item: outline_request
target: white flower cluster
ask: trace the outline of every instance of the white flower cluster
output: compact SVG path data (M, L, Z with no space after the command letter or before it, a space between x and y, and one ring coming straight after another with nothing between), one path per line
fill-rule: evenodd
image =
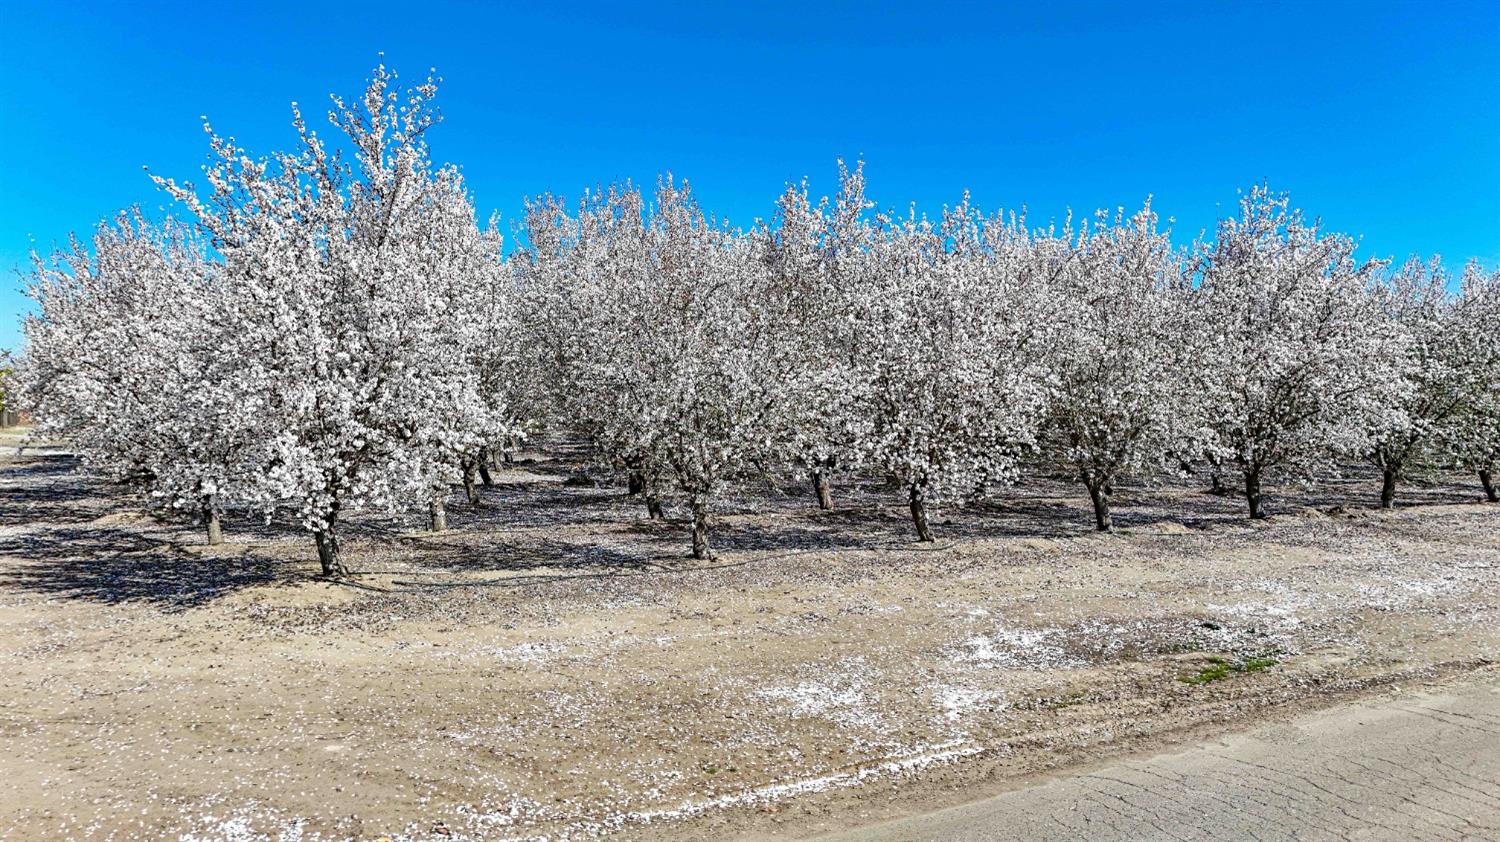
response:
M1245 196L1239 218L1220 223L1214 242L1197 248L1196 267L1201 276L1194 316L1208 336L1193 366L1192 391L1200 396L1209 431L1206 453L1219 464L1233 467L1243 479L1252 518L1262 516L1261 481L1272 472L1306 476L1335 469L1337 460L1368 458L1384 469L1383 504L1392 504L1397 479L1421 465L1459 462L1480 470L1488 488L1495 396L1500 387L1500 277L1471 265L1459 296L1448 295L1441 272L1413 263L1388 276L1379 262L1356 263L1351 238L1324 233L1290 207L1286 198L1259 188Z
M352 161L330 149L295 113L297 150L258 161L210 130L213 158L206 171L211 193L201 198L188 183L157 179L193 216L196 234L172 221L157 229L131 214L99 230L91 252L81 244L50 264L39 260L33 292L41 313L28 322L25 383L44 430L72 437L86 457L121 477L136 478L170 506L202 508L212 525L224 506L293 511L315 537L325 573L344 572L336 534L341 511L351 506L389 506L437 498L487 444L515 437L519 424L508 408L516 349L510 345L499 237L480 229L457 169L432 167L423 137L437 121L432 82L401 96L385 68L378 68L358 108L336 101L332 121L346 133Z
M215 541L220 510L293 511L315 538L326 574L343 573L336 531L342 511L357 507L432 506L435 525L451 482L472 483L489 458L544 424L586 437L604 463L627 472L655 515L665 497L683 500L693 513L693 555L709 557L709 513L728 484L792 469L810 476L821 505L832 506L831 474L859 470L886 476L909 503L918 538L930 541L929 504L978 498L1033 465L1052 465L1089 491L1100 530L1111 529L1110 497L1118 479L1181 472L1202 461L1242 482L1252 516L1263 515L1262 482L1332 470L1341 460L1368 458L1385 471L1387 505L1400 478L1427 464L1460 464L1488 478L1500 451L1500 276L1470 265L1454 295L1440 266L1413 262L1396 271L1354 258L1354 241L1307 223L1285 198L1257 187L1209 241L1176 249L1150 208L1035 229L1018 215L980 214L965 200L936 219L876 212L861 169L842 168L838 195L814 202L803 184L787 188L771 221L736 231L702 211L686 185L665 177L649 201L629 183L586 195L576 206L549 195L528 202L520 247L507 257L493 225L481 227L457 168L432 165L424 136L438 121L433 78L402 95L383 66L355 106L335 98L331 120L345 138L330 147L295 112L296 149L258 160L212 131L207 196L186 183L157 178L191 219L153 224L130 212L37 267L32 293L39 305L16 381L47 432L68 436L91 463L149 490L163 505L202 512Z

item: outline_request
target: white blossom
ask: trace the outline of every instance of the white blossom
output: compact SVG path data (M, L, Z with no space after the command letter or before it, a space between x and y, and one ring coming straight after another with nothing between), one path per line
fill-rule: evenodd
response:
M1173 248L1167 235L1156 229L1156 218L1149 206L1130 218L1101 216L1075 233L1070 226L1042 243L1060 267L1052 283L1055 341L1049 345L1048 361L1054 380L1044 434L1044 454L1089 490L1099 531L1112 529L1110 500L1115 482L1123 476L1147 477L1178 470L1197 453L1205 437L1201 405L1187 375L1197 363L1201 334L1193 329L1190 287L1183 256Z
M1239 217L1220 222L1214 242L1200 248L1202 327L1208 334L1197 370L1197 387L1205 397L1216 456L1239 469L1252 517L1263 517L1262 482L1277 475L1300 478L1335 470L1337 459L1359 457L1369 451L1373 433L1400 411L1389 396L1400 387L1399 366L1392 363L1404 353L1403 343L1376 311L1367 292L1381 264L1354 260L1354 242L1346 236L1327 234L1290 207L1288 199L1259 186L1244 196Z
M1039 462L1086 487L1101 531L1112 528L1115 483L1179 472L1199 458L1241 475L1252 518L1264 515L1263 483L1327 474L1358 458L1383 470L1382 504L1391 505L1399 479L1424 469L1458 466L1477 473L1492 501L1500 441L1500 274L1468 265L1456 296L1439 261L1411 261L1387 276L1379 262L1357 260L1352 238L1326 233L1264 187L1253 189L1208 242L1177 250L1149 207L1038 230L1017 215L981 214L965 199L936 217L873 211L862 165L840 168L837 194L814 201L805 182L785 188L770 219L743 232L702 210L686 184L665 176L649 201L629 183L586 194L576 205L548 195L530 201L510 257L493 222L481 227L459 169L432 163L426 135L439 121L434 77L402 93L392 72L378 66L358 102L333 98L331 143L309 129L294 104L292 150L257 159L211 129L205 188L157 177L191 223L127 212L53 257L36 259L26 352L6 378L47 434L67 437L92 467L142 489L154 504L202 518L214 542L223 510L290 515L313 535L325 575L344 574L337 527L351 510L428 507L433 528L444 527L449 489L461 481L474 504L492 452L510 453L541 431L585 440L605 469L626 471L654 518L675 500L692 512L692 555L708 558L711 515L733 483L764 483L789 471L811 478L820 507L832 506L832 475L874 472L902 491L920 541L933 540L928 507L976 500Z
M583 428L608 462L624 465L639 473L651 497L678 495L689 505L694 522L693 556L709 557L708 529L711 506L730 480L763 472L776 453L778 383L789 366L775 336L784 308L750 242L705 216L687 190L667 178L660 185L648 210L638 192L626 185L585 199L571 218L554 199L537 200L528 216L528 233L533 242L531 281L552 313L546 323L548 353L555 361L558 400L563 413Z
M457 331L476 273L489 277L495 255L476 229L471 205L456 168L433 168L424 138L437 121L435 79L399 94L392 73L379 66L357 106L335 97L331 118L354 151L348 161L308 129L294 106L297 150L253 161L230 140L209 132L215 158L206 170L211 193L200 198L189 185L162 178L157 182L192 210L223 260L226 320L236 326L222 350L236 361L226 385L262 420L269 453L255 503L263 508L290 507L316 540L325 573L343 573L336 528L343 509L353 506L395 507L440 496L459 474L458 457L478 452L504 415L482 397L469 343Z
M969 500L983 495L991 483L1014 481L1023 455L1033 449L1047 394L1047 377L1042 350L1048 340L1044 301L1051 270L1019 221L981 217L965 200L936 224L912 214L898 220L882 214L865 250L842 257L840 274L853 357L850 370L857 396L857 409L870 425L859 446L863 463L891 477L905 491L919 540L933 541L927 515L928 503Z
M161 508L186 510L204 519L211 544L220 540L219 515L224 508L249 503L265 453L262 420L234 389L235 370L240 362L226 345L238 328L227 308L223 268L207 260L203 246L186 227L170 220L159 226L149 223L137 212L128 212L99 227L88 248L82 241L48 259L37 256L31 291L39 312L26 320L27 353L21 381L42 433L74 440L85 460L112 478L139 486Z

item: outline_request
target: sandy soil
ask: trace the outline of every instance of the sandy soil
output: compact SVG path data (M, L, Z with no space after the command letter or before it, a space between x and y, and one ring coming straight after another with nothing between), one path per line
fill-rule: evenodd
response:
M936 547L911 544L899 499L871 483L836 487L838 510L817 512L804 488L748 489L719 518L716 563L698 566L685 556L685 525L653 522L616 487L563 487L570 464L544 460L502 474L476 511L454 499L450 533L425 535L413 519L369 517L350 526L345 545L358 574L350 585L319 581L310 540L280 526L228 520L226 545L203 548L192 525L160 522L53 448L16 452L0 444L0 838L411 839L794 838L971 799L1046 773L1393 686L1442 681L1484 667L1500 650L1500 506L1480 505L1469 486L1439 483L1406 490L1412 506L1389 514L1363 509L1376 487L1367 475L1274 498L1269 522L1244 521L1240 501L1207 495L1196 486L1123 489L1117 536L1091 535L1085 500L1067 486L1035 481L983 507L938 513Z

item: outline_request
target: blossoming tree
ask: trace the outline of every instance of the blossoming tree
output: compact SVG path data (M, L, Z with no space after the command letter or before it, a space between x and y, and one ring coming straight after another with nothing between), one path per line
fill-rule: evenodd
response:
M351 505L400 506L446 493L446 482L460 478L455 454L477 450L489 425L477 377L449 336L458 307L455 277L474 268L473 216L458 171L431 164L424 136L439 120L434 79L399 94L393 73L377 67L361 100L351 105L336 97L330 117L353 154L347 159L308 127L294 104L296 150L253 160L230 140L209 131L213 157L206 171L210 192L201 198L190 184L158 177L157 182L192 211L224 262L226 320L238 326L224 350L237 361L231 384L247 410L264 418L268 439L265 506L288 506L314 537L324 574L345 574L337 531L341 513Z
M1288 198L1258 186L1243 197L1239 217L1220 222L1215 240L1199 250L1202 287L1200 316L1213 339L1202 351L1197 386L1205 398L1213 446L1222 460L1239 468L1251 518L1264 518L1263 482L1275 473L1299 478L1334 469L1337 457L1356 458L1368 450L1372 435L1392 409L1386 396L1399 386L1399 366L1392 361L1403 352L1402 343L1386 329L1366 292L1381 264L1354 259L1354 243L1349 237L1326 233L1289 206Z
M1149 206L1128 219L1100 216L1074 233L1070 227L1047 242L1061 267L1053 282L1056 341L1048 348L1048 365L1055 378L1043 431L1044 454L1085 485L1094 509L1096 529L1112 530L1111 497L1116 480L1125 475L1150 476L1177 470L1197 449L1204 435L1200 409L1185 374L1193 368L1199 345L1191 316L1191 294L1182 257L1157 225Z

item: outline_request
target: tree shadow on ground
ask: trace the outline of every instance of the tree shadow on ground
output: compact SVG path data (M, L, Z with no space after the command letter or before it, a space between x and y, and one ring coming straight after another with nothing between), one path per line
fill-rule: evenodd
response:
M712 545L717 550L744 552L793 552L818 550L831 551L868 548L884 543L887 538L879 529L871 529L872 524L867 511L864 518L845 521L820 517L811 525L776 522L761 524L731 522L715 524L710 536ZM670 536L681 547L686 548L691 539L691 524L684 524Z
M75 457L65 455L28 456L23 462L7 465L0 473L8 482L3 494L4 505L0 507L0 525L29 525L35 523L71 524L88 522L101 514L101 504L107 504L114 495L113 488L103 480L76 474L79 464Z
M1346 471L1345 476L1322 480L1312 486L1288 483L1282 494L1290 504L1309 508L1355 510L1378 508L1382 478L1377 470L1362 466ZM1432 505L1474 503L1483 500L1483 492L1477 477L1445 473L1440 475L1403 479L1398 482L1395 500L1396 508L1403 508Z
M628 548L550 539L533 542L470 541L456 535L452 538L426 538L421 540L419 549L412 557L403 560L401 574L442 573L511 573L543 570L569 572L639 571L663 569L666 560L647 552L631 552Z
M447 498L448 521L451 527L522 528L576 526L617 523L636 511L644 511L644 503L625 495L624 490L605 487L567 488L547 483L503 484L479 489L479 504L476 508L466 501L461 491L455 489Z
M410 554L398 560L393 570L363 570L359 573L422 576L461 573L544 574L549 578L565 578L690 571L705 564L690 557L691 523L682 520L658 521L639 520L614 532L618 540L565 540L553 538L486 541L493 533L451 533L420 538ZM881 542L874 536L788 524L763 524L717 523L711 532L711 546L716 553L770 553L774 555L807 551L869 548Z
M0 554L20 560L0 571L0 587L57 598L110 604L143 603L170 610L186 610L242 588L291 579L291 565L249 555L208 554L200 556L170 544L119 528L57 528L44 533L0 539Z
M314 536L298 519L294 511L278 510L269 520L263 516L234 512L224 512L221 521L225 535L253 541L288 541L305 546L307 554L315 554ZM403 542L412 538L401 530L406 526L402 521L380 514L363 513L341 518L336 529L341 540L364 539L376 542ZM183 517L176 524L183 528L191 528L201 533L202 523Z

